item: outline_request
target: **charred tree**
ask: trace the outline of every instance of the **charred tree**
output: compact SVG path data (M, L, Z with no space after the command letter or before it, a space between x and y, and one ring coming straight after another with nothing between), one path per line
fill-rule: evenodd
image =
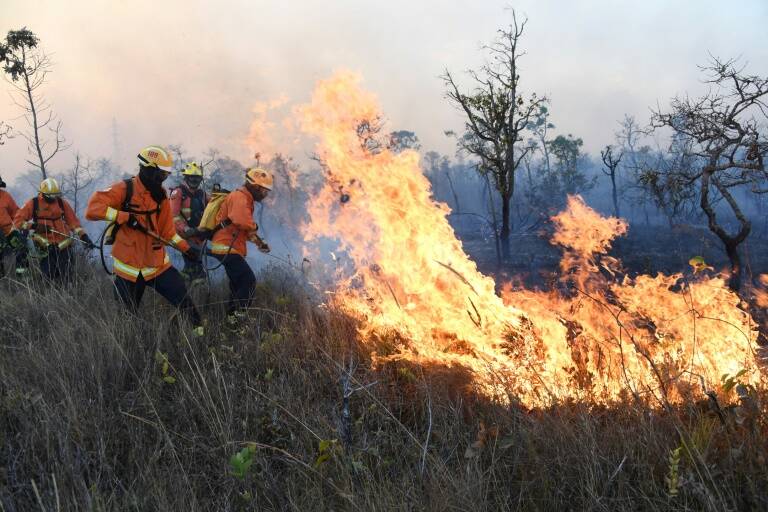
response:
M765 170L764 159L768 149L765 123L768 117L765 99L768 94L768 78L745 74L743 67L734 60L722 61L713 57L709 64L701 69L708 75L705 81L710 87L709 92L699 98L677 97L672 100L669 112L655 111L652 118L653 127L672 129L674 136L684 139L686 156L694 157L699 164L693 170L680 176L676 183L698 188L699 206L707 217L709 229L722 241L732 269L729 285L735 292L740 289L742 278L742 263L738 248L751 232L751 224L732 192L736 187L748 187L754 193L768 193L768 175ZM735 218L737 227L729 231L720 218L714 204L714 194L720 195Z
M609 144L605 149L601 151L601 157L605 167L602 171L610 178L612 189L612 199L615 217L620 217L620 212L618 200L617 185L616 181L617 171L624 153L620 151L617 156L614 153L614 148Z
M469 93L462 93L453 75L447 69L443 77L447 90L447 98L461 110L465 117L465 133L457 139L459 148L479 158L476 169L482 175L490 178L501 199L501 226L498 235L500 240L502 257L506 259L510 254L511 214L511 202L515 192L516 172L527 153L532 150L532 146L524 142L523 133L529 129L529 125L547 99L533 93L526 100L520 91L518 61L524 54L520 47L520 42L526 23L526 19L519 22L513 10L513 20L509 28L500 30L498 40L485 48L490 56L489 63L478 70L470 70L469 74L475 85Z

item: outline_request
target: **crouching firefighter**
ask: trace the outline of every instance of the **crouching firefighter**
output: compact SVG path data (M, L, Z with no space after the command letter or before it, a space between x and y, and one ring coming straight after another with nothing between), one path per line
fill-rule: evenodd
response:
M186 240L189 244L201 249L204 241L198 234L197 229L199 225L209 197L202 188L203 174L201 167L195 161L187 164L182 172L183 180L180 186L172 190L170 196L170 205L177 234ZM192 281L204 278L205 274L200 260L191 258L185 254L182 274Z
M217 214L210 252L224 267L229 280L230 296L228 304L229 322L235 322L250 305L255 290L256 278L245 258L247 254L246 241L254 243L261 252L268 253L271 249L257 234L258 227L253 218L254 202L264 200L273 186L273 177L268 171L257 168L247 169L245 182L243 186L228 194L223 201Z
M113 243L112 252L115 290L118 299L136 314L146 287L151 287L189 318L195 329L195 334L202 335L203 331L201 318L196 307L188 295L183 278L171 264L165 246L170 244L194 260L200 260L200 251L192 247L175 232L169 201L162 184L170 173L173 162L169 152L161 146L147 146L138 154L139 172L136 176L113 184L105 190L94 193L89 202L85 217L90 220L103 220L112 222L105 233L105 244Z
M16 266L18 273L24 273L27 268L26 262L25 241L18 231L14 232L14 224L13 220L16 213L19 209L17 204L11 195L3 189L7 186L0 176L0 277L5 276L4 258L11 253L15 253L16 257Z
M20 237L18 231L29 232L33 242L42 255L40 262L40 269L43 275L49 279L66 281L70 280L73 257L72 245L76 241L91 249L95 247L69 203L61 197L60 187L55 179L47 178L41 182L37 196L27 201L23 207L17 211L14 217L14 224L19 230L11 235L17 241Z

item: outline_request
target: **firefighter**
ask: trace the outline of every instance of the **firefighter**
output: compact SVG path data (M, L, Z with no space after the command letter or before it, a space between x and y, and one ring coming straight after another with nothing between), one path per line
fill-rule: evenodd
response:
M154 145L145 147L138 155L139 171L136 176L113 184L106 190L95 192L89 201L85 217L90 220L103 220L113 223L110 236L113 240L112 252L115 290L120 301L136 314L146 287L151 287L191 320L196 335L203 335L202 321L196 307L188 295L185 283L180 274L171 264L165 245L172 245L194 260L200 260L200 251L190 245L176 233L166 192L162 184L170 174L173 163L170 153L163 147Z
M210 253L224 265L231 293L228 305L229 322L236 322L238 318L244 316L244 312L250 305L255 289L255 275L245 259L247 254L246 241L254 243L261 252L268 253L271 249L257 234L258 227L253 218L254 202L264 200L273 186L273 177L268 171L258 168L246 169L246 177L244 185L226 196L216 218L216 229L213 235Z
M183 238L190 244L200 249L204 241L197 235L197 230L208 200L208 196L202 188L203 174L201 167L195 161L187 164L182 172L183 180L180 186L172 190L170 196L170 205L177 234ZM200 260L194 260L184 254L184 267L181 273L191 281L199 280L205 276Z
M19 208L12 196L4 190L6 184L0 176L0 277L5 276L5 271L4 262L5 256L12 252L16 252L17 262L21 259L22 252L17 249L23 248L23 240L15 237L8 239L14 229L13 219ZM12 245L12 241L16 246Z
M95 247L69 203L61 197L61 190L56 180L48 177L40 183L38 195L27 201L23 207L17 211L14 217L15 230L11 236L17 241L20 236L19 232L30 232L33 243L43 254L40 263L40 270L47 278L55 280L69 280L73 256L72 245L77 239L89 248Z

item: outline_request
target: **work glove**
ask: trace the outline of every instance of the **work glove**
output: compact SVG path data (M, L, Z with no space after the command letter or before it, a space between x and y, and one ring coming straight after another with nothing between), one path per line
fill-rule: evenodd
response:
M90 238L88 234L84 232L80 238L86 245L87 249L94 249L97 247L96 246Z
M189 226L185 228L181 234L182 237L186 239L192 238L192 237L196 236L197 232L196 228L190 227Z
M202 254L200 249L194 246L190 246L190 248L186 251L185 255L191 260L195 262L200 262L202 257Z
M260 239L257 239L256 244L259 251L265 254L270 252L271 250L268 244L264 241Z
M15 250L19 250L25 247L25 242L24 238L21 233L17 230L13 230L8 236L8 244Z

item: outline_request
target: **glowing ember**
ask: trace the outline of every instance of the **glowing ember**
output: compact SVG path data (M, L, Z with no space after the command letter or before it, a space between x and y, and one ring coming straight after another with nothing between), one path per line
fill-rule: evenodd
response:
M397 355L389 357L427 364L467 367L476 377L475 381L483 392L506 399L509 395L529 405L539 405L552 399L581 398L604 403L626 394L647 398L665 396L672 401L681 399L692 386L717 386L722 374L748 369L744 380L758 379L754 368L755 326L721 278L699 278L693 282L681 275L622 277L620 262L606 255L613 238L626 232L626 222L613 218L602 218L579 198L570 197L567 210L552 219L557 231L551 242L565 249L561 265L564 292L544 292L504 288L503 298L497 295L493 279L480 273L472 260L464 252L447 219L449 207L433 200L428 180L420 171L417 152L407 151L397 154L377 145L374 127L380 115L376 97L360 88L358 75L341 73L318 84L310 104L297 108L303 130L319 139L316 150L327 172L326 182L309 204L310 222L302 229L307 242L325 238L335 239L354 264L354 273L338 279L332 302L361 321L361 340L368 341L384 338L397 341Z

